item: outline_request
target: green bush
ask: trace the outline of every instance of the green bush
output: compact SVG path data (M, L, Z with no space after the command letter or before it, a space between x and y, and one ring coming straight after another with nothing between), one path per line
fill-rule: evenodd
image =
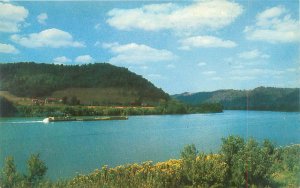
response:
M3 187L5 187L9 188L14 187L16 182L18 182L18 176L15 163L14 162L14 158L10 156L5 159L5 161L3 171L2 181L0 181L1 182L3 182Z
M215 154L207 154L197 151L195 145L189 145L185 147L181 153L181 159L172 159L167 161L154 164L150 161L139 164L131 164L123 165L111 168L105 166L86 175L79 175L70 179L55 181L44 180L47 169L46 165L40 158L38 154L31 155L27 163L28 169L28 174L23 175L19 175L17 171L12 157L8 157L5 162L1 176L0 187L65 187L159 187L169 188L178 187L275 187L299 187L300 163L300 145L295 145L282 148L277 148L270 142L266 140L260 143L252 139L245 140L237 136L230 136L223 139L220 152Z
M43 179L47 171L47 168L44 162L44 161L41 160L39 154L32 154L28 160L27 162L28 172L28 181L32 184L34 184Z

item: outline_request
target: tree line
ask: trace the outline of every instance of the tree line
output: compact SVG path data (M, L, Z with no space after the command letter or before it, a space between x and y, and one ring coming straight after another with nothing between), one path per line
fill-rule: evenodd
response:
M173 100L162 102L157 106L153 107L133 107L129 106L120 108L112 106L94 106L92 107L75 104L77 105L73 105L73 103L78 103L78 99L74 98L72 104L68 105L15 105L9 101L2 97L0 97L0 117L18 116L19 117L37 117L60 116L117 116L140 115L152 115L175 114L180 114L203 113L216 113L223 112L222 105L218 104L206 104L195 106L190 106L180 102Z

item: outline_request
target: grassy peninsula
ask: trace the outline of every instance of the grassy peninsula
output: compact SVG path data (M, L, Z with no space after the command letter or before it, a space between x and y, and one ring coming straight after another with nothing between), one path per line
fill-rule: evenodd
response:
M27 162L28 169L28 173L24 174L20 174L17 170L13 157L7 157L2 171L0 185L2 187L104 187L187 187L290 187L300 187L299 177L300 173L300 145L295 145L284 147L277 147L269 141L265 139L261 144L253 139L245 140L237 136L230 136L222 139L222 143L220 151L216 154L199 152L194 145L189 145L185 147L181 153L181 159L172 159L164 162L154 163L149 161L139 164L130 164L113 167L104 166L100 169L97 169L89 174L84 175L80 174L73 178L64 180L52 181L45 179L47 167L38 154L32 155Z

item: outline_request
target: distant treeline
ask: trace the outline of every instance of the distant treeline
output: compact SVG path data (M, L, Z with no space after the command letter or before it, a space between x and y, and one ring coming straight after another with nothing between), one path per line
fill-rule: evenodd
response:
M105 106L100 106L66 105L15 105L10 102L4 98L0 96L0 117L18 116L25 117L36 117L59 116L67 116L65 115L74 116L104 116L137 115L151 115L174 114L179 114L202 113L211 113L222 112L222 106L218 104L205 104L195 107L184 104L177 101L171 100L167 102L164 102L159 105L155 107L134 107L126 106L128 107Z
M62 180L52 181L45 179L47 167L38 154L31 155L27 162L28 172L25 174L18 172L12 156L6 158L0 178L0 187L16 188L21 187L27 188L32 187L56 187L60 188L67 187L92 187L90 188L102 187L110 188L117 187L146 187L161 188L192 187L213 187L217 188L234 187L300 187L300 145L289 146L282 148L276 148L270 141L266 140L260 143L253 139L244 140L243 138L236 136L231 136L222 139L222 144L218 153L214 154L209 154L197 151L195 145L187 145L181 153L181 159L172 159L164 162L154 163L150 161L144 162L140 164L130 164L113 167L104 166L100 169L97 169L89 174L85 175L80 174L73 178Z
M41 64L30 62L23 62L21 63L14 63L0 64L0 90L9 92L19 97L31 97L29 98L37 97L50 96L53 92L70 88L95 88L99 89L114 88L125 91L129 93L135 93L136 98L135 101L141 103L144 101L157 101L169 99L169 95L164 92L163 90L156 87L150 82L141 76L131 72L128 69L114 66L106 63L100 63L81 65L67 65Z
M190 94L186 93L175 95L173 97L181 101L192 105L196 105L206 103L219 103L223 105L224 109L239 110L257 110L280 111L300 111L300 88L285 88L263 87L259 87L252 90L220 90L212 92L202 92Z

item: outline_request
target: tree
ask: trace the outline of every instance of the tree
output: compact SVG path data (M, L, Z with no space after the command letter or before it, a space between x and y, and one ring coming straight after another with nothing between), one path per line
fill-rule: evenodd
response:
M70 100L70 104L73 105L79 105L80 104L80 100L79 99L78 100L76 96L72 96Z
M43 178L47 171L47 168L44 162L44 161L41 160L39 154L32 154L27 162L28 170L28 181L32 184L33 184L43 179Z
M197 152L196 148L194 144L190 145L188 145L184 147L183 151L181 153L181 157L183 161L182 167L182 171L184 180L183 181L189 184L195 185L193 184L197 183L195 181L195 176L196 170L195 166L197 154Z
M17 171L16 170L16 166L14 162L14 158L10 156L5 159L5 162L3 170L3 186L8 188L12 187L16 184L18 177Z
M63 97L62 98L62 102L63 104L67 104L68 98L69 97L65 96Z
M8 100L5 98L1 96L0 97L0 117L2 117L13 116L17 111L17 110L13 104Z
M231 182L234 177L234 173L237 172L234 168L235 168L234 164L238 163L238 154L243 151L244 145L244 141L241 137L237 136L230 136L226 138L222 138L222 140L221 153L224 161L228 166L227 180L227 184L231 184L233 182ZM238 179L241 177L237 177ZM235 176L237 175L236 173Z
M274 153L275 148L269 141L265 141L261 146L258 142L251 138L245 143L244 139L239 137L229 136L228 138L222 139L223 143L221 147L221 153L223 157L224 161L229 167L227 175L227 185L235 187L244 187L247 185L253 185L261 187L267 186L271 184L271 170Z

